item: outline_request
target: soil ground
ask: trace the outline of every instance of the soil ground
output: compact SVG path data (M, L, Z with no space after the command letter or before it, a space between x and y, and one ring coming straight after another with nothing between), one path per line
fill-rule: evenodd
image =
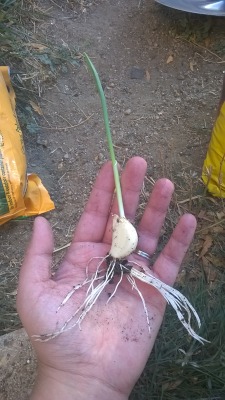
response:
M148 161L148 170L144 193L151 191L150 178L156 179L165 175L175 181L178 199L183 200L189 197L193 181L201 186L200 178L202 165L207 149L221 91L224 65L221 59L213 50L225 33L224 19L188 15L162 7L150 0L107 0L76 4L40 0L39 5L47 10L51 17L36 26L37 34L43 34L58 46L76 47L79 53L87 52L94 62L103 83L107 100L111 125L118 161L123 165L130 156L137 155L143 156ZM99 168L109 157L106 143L100 103L92 79L81 61L78 66L68 65L62 69L56 82L44 92L39 104L44 115L36 119L40 128L37 135L24 133L29 172L35 172L40 176L55 202L56 210L46 215L53 227L56 249L69 242ZM2 298L8 299L0 313L1 333L7 333L21 326L16 316L15 301L18 272L32 230L32 219L7 223L0 228L1 257L0 261L1 275L8 285L2 285ZM23 378L17 390L17 400L24 399L25 393ZM0 394L0 399L12 399L6 384ZM16 362L21 374L27 374L27 364L20 365L20 356ZM63 255L60 251L56 257L56 264ZM192 39L199 35L196 45Z

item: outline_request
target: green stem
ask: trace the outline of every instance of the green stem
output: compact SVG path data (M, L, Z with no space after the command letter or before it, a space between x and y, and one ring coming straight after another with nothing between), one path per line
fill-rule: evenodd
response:
M86 53L84 53L84 59L90 70L94 78L100 97L102 108L106 134L108 143L111 160L112 161L113 171L117 197L119 212L120 217L125 217L124 209L123 205L122 194L118 169L117 162L115 155L112 139L110 129L108 114L106 101L105 96L99 76L92 62Z

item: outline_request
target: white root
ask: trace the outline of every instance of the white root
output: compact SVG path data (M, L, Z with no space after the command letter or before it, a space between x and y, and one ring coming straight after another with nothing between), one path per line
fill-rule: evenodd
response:
M117 215L113 215L113 224L112 245L109 254L115 259L121 259L125 258L132 253L136 249L138 241L138 237L137 232L134 226L124 217L120 217Z
M146 317L149 333L151 329L150 324L149 316L145 300L140 289L137 286L135 278L157 289L166 300L174 309L178 318L191 336L202 344L207 341L196 333L191 326L191 317L193 313L199 327L201 326L200 319L196 311L187 298L174 288L167 285L146 271L142 272L133 267L129 271L129 273L124 274L124 266L120 264L120 272L119 279L112 293L106 303L107 304L115 295L115 294L125 274L133 289L136 290L141 299ZM92 308L103 291L110 282L115 277L115 269L116 261L114 260L110 262L110 264L105 275L97 276L96 273L89 279L87 279L81 284L74 287L63 300L57 311L68 301L75 292L77 290L86 284L89 283L85 299L78 309L73 314L64 324L61 329L52 333L41 335L34 335L36 340L47 341L54 338L78 325L80 327L81 323ZM187 315L187 320L185 320L184 313L185 311ZM101 281L96 287L95 283L100 280ZM75 323L71 321L75 319Z
M96 272L90 279L86 279L80 286L81 287L90 282L90 284L87 290L85 300L72 315L64 324L61 329L54 332L40 335L33 335L36 341L46 342L73 328L78 325L80 329L81 322L82 322L88 313L92 308L96 302L102 292L109 283L114 276L114 269L109 267L107 270L106 275L96 276ZM57 311L67 302L72 295L77 289L78 285L70 291L60 305ZM94 288L94 282L101 280L101 282ZM70 322L77 316L78 316L74 323L70 326ZM112 261L112 266L114 263Z
M171 305L174 309L176 313L178 318L190 335L201 343L208 342L207 340L198 335L193 329L190 324L191 320L191 315L193 314L197 322L199 329L201 325L200 319L196 311L187 298L183 295L177 290L164 283L152 275L146 272L144 273L138 270L133 267L130 272L131 276L139 280L152 286L160 292L162 296L166 299L167 303ZM186 321L182 311L185 311L187 314L187 321Z
M200 319L196 311L187 298L174 288L167 285L149 273L147 268L134 262L130 261L128 266L122 261L128 256L133 253L136 248L138 241L138 237L135 227L124 217L120 217L114 214L113 219L113 224L112 245L108 255L104 257L94 257L94 259L100 259L95 272L91 277L88 277L88 265L86 271L86 278L83 283L74 286L70 292L65 297L59 306L57 312L62 308L77 290L88 284L88 287L86 292L84 301L64 324L60 329L52 333L47 333L43 335L34 335L36 340L47 341L54 338L76 326L80 326L82 322L94 305L103 291L116 275L118 280L112 293L106 302L107 305L115 295L117 290L123 279L125 274L133 289L137 292L141 299L146 317L148 328L150 334L150 322L146 303L141 291L137 285L137 279L157 289L165 299L174 309L178 318L190 335L201 343L208 342L196 333L191 326L191 320L192 314L195 318L200 329ZM107 265L106 270L101 268L105 260ZM141 270L135 269L136 264Z
M150 335L151 330L149 316L145 300L141 292L137 286L136 282L134 278L134 277L129 274L127 275L127 279L130 283L132 287L132 289L135 289L140 297L142 302L146 317L149 333Z
M78 284L71 289L71 290L66 296L63 300L58 307L56 311L57 312L62 308L73 295L77 290L81 288L92 280L88 279L90 280L86 279L84 279L86 280L81 284Z
M114 290L111 294L108 300L107 299L107 303L112 299L116 292L123 278L123 270L121 267L121 274L119 279L116 285Z

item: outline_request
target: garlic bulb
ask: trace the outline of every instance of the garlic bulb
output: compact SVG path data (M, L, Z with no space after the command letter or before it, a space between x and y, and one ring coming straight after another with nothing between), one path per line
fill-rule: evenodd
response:
M132 253L136 249L138 241L138 237L137 232L134 226L124 217L120 217L117 215L113 215L113 224L112 245L109 254L116 259L122 259L126 257Z

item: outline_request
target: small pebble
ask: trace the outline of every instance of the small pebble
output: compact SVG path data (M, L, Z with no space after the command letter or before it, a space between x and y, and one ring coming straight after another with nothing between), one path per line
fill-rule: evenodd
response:
M48 145L48 140L43 139L42 140L39 136L36 141L36 142L38 145L42 145L43 147L47 147Z
M124 115L130 115L131 113L131 109L127 108L129 109L127 109L124 111Z
M64 169L63 168L63 162L60 162L58 165L58 170Z
M143 79L145 75L145 70L142 68L135 66L133 66L130 71L130 78L133 79Z
M105 159L104 158L104 157L103 153L99 153L98 155L98 159L101 160Z

